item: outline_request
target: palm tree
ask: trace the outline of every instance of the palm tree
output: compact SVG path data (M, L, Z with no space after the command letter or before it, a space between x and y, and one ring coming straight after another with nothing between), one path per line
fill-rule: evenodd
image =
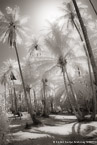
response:
M26 45L27 45L28 56L29 54L30 57L34 55L39 56L39 52L41 52L38 50L41 50L41 46L39 42L39 39L34 36L32 36L30 40L29 39L29 43L28 41Z
M16 7L13 9L12 9L9 7L6 8L7 13L5 16L2 12L1 15L0 24L0 28L2 31L1 41L5 42L6 40L7 39L10 46L13 47L14 47L16 53L19 69L21 78L24 91L26 102L31 116L32 113L30 107L29 109L29 104L27 98L26 89L23 77L21 66L19 56L17 47L17 43L21 43L22 40L20 36L22 35L20 34L24 34L22 36L24 35L25 37L25 32L26 28L22 25L27 21L27 18L21 19L19 15L19 9L20 8Z
M68 29L70 25L71 26L74 28L74 26L81 38L82 36L81 37L80 27L78 23L77 16L75 12L73 7L72 6L71 2L66 2L68 3L64 2L63 4L64 8L60 8L63 13L64 11L64 14L59 18L58 19L58 20L62 20L62 19L66 21L66 23L64 21L63 24L62 28L64 28L64 25L67 23L66 27L67 26ZM83 13L88 7L86 5L82 5L79 1L79 8L82 12Z
M95 79L95 85L97 81L97 69L96 64L92 50L90 42L88 37L87 30L85 26L82 18L78 7L76 1L77 0L72 0L73 4L75 8L76 13L78 17L79 21L83 34L87 48L87 50L89 55L90 61L92 66ZM95 120L96 108L96 96L94 95L93 101L94 105L92 117L94 121Z
M29 53L28 54L26 58L24 58L23 73L24 78L26 86L27 97L28 99L29 106L32 112L31 119L32 117L33 124L41 124L41 121L38 120L36 115L37 111L33 106L31 99L32 101L31 97L32 99L31 90L32 88L33 90L34 99L37 97L35 96L36 94L34 90L35 86L36 88L37 80L39 85L39 78L41 77L37 78L37 73L35 73L34 68L32 65L32 63L29 57ZM35 103L34 106L36 106L36 103L34 102ZM32 56L33 55L30 56L31 58Z
M47 85L48 87L47 82L49 81L45 78L46 79L42 79L43 87L43 98L42 102L44 106L43 112L43 116L48 117L47 108L47 102L46 99L47 101L46 96L47 91L46 93L47 89Z
M36 102L36 93L39 92L41 93L37 95L39 96L41 94L43 96L42 101L44 107L43 112L44 112L43 114L44 116L48 116L47 113L47 104L46 106L47 102L46 95L47 93L50 89L49 85L45 84L47 83L46 80L48 79L45 79L45 75L44 71L43 73L41 69L45 69L43 67L43 65L42 68L41 67L40 65L42 61L42 65L45 63L45 61L43 64L44 59L42 59L42 57L35 55L34 56L32 51L32 55L30 55L30 57L25 58L25 63L23 69L24 79L26 83L28 86L32 86L31 88L33 89L34 101L34 105L35 107L37 103ZM29 53L28 51L28 55L29 57ZM40 49L39 54L41 51ZM38 110L36 109L35 109L36 111ZM33 57L31 56L33 55ZM48 59L47 57L46 59Z
M79 37L81 41L82 42L86 57L87 57L88 69L89 69L90 83L93 96L95 95L94 91L93 80L91 71L91 67L89 55L87 51L86 45L84 43L84 39L81 31L80 26L78 22L77 16L74 9L73 8L71 3L62 3L67 7L61 10L63 10L65 14L59 18L62 19L67 19L68 20L67 24L67 28L69 24L73 26L72 27L76 29L76 30L79 35ZM87 6L84 5L83 7L82 3L79 7L79 9L84 10L85 9L86 11ZM61 27L64 28L64 25Z

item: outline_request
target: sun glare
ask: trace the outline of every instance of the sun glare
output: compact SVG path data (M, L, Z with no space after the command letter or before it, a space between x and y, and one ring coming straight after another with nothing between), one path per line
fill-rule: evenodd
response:
M58 10L58 8L57 8L52 5L52 6L47 7L49 6L44 7L46 6L44 6L41 12L40 17L43 21L46 21L47 20L51 22L54 22L55 19L58 18L58 17L60 14Z
M62 14L57 5L57 3L50 2L46 3L46 2L42 4L41 4L37 7L37 11L36 14L35 21L38 21L35 23L39 26L37 27L43 27L48 25L47 21L48 21L52 23L58 18L62 15Z

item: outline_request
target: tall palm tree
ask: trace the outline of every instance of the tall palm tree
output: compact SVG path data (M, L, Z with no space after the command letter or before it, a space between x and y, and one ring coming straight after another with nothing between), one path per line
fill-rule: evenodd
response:
M72 3L63 3L65 8L62 9L65 14L59 18L61 19L65 19L63 20L67 19L68 20L67 23L67 28L68 26L68 25L72 25L73 29L75 28L77 32L79 35L79 37L81 41L82 42L86 57L87 57L87 62L89 71L90 81L91 88L93 96L95 95L94 90L93 84L93 80L91 71L91 67L89 55L87 51L86 45L84 43L84 39L81 31L80 26L78 22L77 16L74 9L73 10ZM85 5L81 5L83 4L79 5L79 9L83 10L84 12L86 10L87 6ZM64 28L64 25L61 27Z
M30 107L29 109L29 104L27 98L26 89L23 77L21 66L19 56L17 47L17 43L21 43L22 40L20 36L21 36L21 33L23 37L23 35L27 35L25 33L26 28L22 25L26 22L27 22L27 18L21 19L19 13L19 9L20 8L16 7L13 9L12 9L9 7L6 8L7 13L5 15L2 13L1 12L0 26L0 30L2 30L1 41L5 42L6 40L7 39L10 46L13 47L14 47L16 53L19 69L21 78L24 91L24 93L26 101L30 114L32 114Z
M92 66L95 79L95 83L97 86L96 81L97 83L97 68L93 53L90 42L88 37L87 30L85 26L81 15L77 4L76 1L77 0L72 0L73 4L75 8L76 13L78 17L79 21L83 34L87 48L88 53L89 55L90 61ZM97 104L96 100L96 96L94 95L93 101L94 105L92 117L94 121L95 120L96 108L96 102Z

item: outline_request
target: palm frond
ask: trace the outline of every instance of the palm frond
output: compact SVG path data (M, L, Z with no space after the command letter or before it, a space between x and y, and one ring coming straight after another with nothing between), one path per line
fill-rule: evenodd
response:
M4 43L6 40L8 36L9 29L5 31L5 33L4 31L0 37L0 41L2 41Z
M27 21L27 18L25 18L21 19L19 13L19 7L17 7L17 6L13 9L9 7L6 8L6 13L5 15L1 13L2 16L0 20L0 28L1 32L2 30L6 32L7 30L7 33L5 35L6 39L4 37L4 41L7 39L8 39L8 44L9 42L10 46L12 46L14 41L17 41L17 44L19 40L19 43L23 41L20 41L20 37L18 37L22 35L23 36L27 35L26 34L25 32L24 34L23 28L24 30L24 25L22 29L21 30L21 26ZM21 33L21 35L17 35L16 33L17 33L18 30L18 33Z
M53 33L52 37L48 37L45 39L45 43L48 48L55 54L58 55L56 56L62 55L63 51L63 46L65 49L66 45L66 41L65 43L66 38L67 37L63 35L62 32L58 26L55 28L52 27L52 35Z

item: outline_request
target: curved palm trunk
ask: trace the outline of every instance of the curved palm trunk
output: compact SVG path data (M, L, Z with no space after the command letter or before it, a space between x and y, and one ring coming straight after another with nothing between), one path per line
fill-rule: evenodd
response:
M25 85L22 72L20 62L18 53L17 49L16 42L14 42L14 46L17 58L19 69L22 82L24 92L25 98L27 104L28 110L30 114L30 115L32 119L33 114L29 104L27 96L26 91Z
M95 83L97 86L97 69L96 64L92 50L90 42L88 36L86 28L83 22L83 20L79 11L79 9L77 5L76 0L72 0L74 6L78 17L79 21L83 34L87 48L87 49L89 56L93 71L95 79ZM94 94L93 98L94 96L93 101L93 105L94 103L93 107L94 105L92 116L93 120L95 120L96 110L96 102L97 104L96 100L97 92L96 93L96 97Z
M74 113L76 116L78 120L83 120L83 116L82 118L81 113L77 112L78 110L78 108L76 112L76 109L71 99L69 94L68 89L66 82L65 71L63 66L62 68L63 76L64 80L64 83L66 91L69 101ZM75 96L73 96L74 98L75 101ZM70 83L70 82L69 81L69 83ZM78 106L77 105L77 107L78 107Z

